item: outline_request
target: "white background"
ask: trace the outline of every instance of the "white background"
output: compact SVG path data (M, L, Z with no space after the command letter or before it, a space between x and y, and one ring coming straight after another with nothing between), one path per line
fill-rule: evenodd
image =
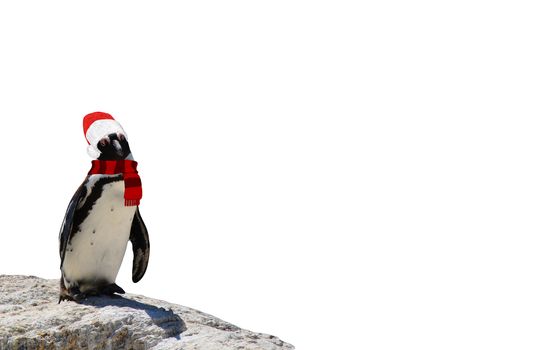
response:
M57 237L66 206L91 165L81 127L83 114L98 110L112 113L125 127L144 183L141 211L151 234L152 252L147 274L139 284L130 283L131 253L127 255L117 281L125 290L197 308L248 329L274 334L302 349L538 349L541 345L541 239L540 94L541 90L540 9L537 1L289 1L93 2L1 2L0 7L0 232L1 236L0 273L59 278Z

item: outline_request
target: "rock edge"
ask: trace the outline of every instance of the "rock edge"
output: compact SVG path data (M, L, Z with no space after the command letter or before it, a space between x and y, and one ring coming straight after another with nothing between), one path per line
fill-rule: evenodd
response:
M0 350L23 349L109 349L113 350L122 349L144 350L195 349L213 350L225 349L266 350L289 350L295 348L274 336L245 330L212 316L190 308L138 295L128 294L122 297L93 297L80 304L69 302L58 303L58 280L47 280L32 276L0 275Z

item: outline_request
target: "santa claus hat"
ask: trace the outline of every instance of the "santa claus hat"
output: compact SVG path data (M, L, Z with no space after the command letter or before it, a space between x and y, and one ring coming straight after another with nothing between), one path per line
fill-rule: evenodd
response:
M87 149L88 154L93 158L98 158L101 152L98 150L97 145L102 138L112 133L121 133L127 138L126 134L122 127L110 114L102 112L94 112L85 116L83 120L83 128L86 139L89 145Z

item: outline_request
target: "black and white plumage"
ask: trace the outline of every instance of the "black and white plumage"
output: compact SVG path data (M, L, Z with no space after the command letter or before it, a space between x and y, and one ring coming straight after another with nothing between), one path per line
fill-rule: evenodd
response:
M82 300L88 295L124 293L123 289L114 283L123 259L128 241L132 242L133 254L132 280L137 283L145 274L149 257L149 240L147 230L137 206L124 206L124 184L122 174L107 175L97 174L87 176L70 201L60 232L60 252L62 277L60 283L60 300ZM119 134L110 134L103 138L97 146L101 153L98 160L112 160L133 159L126 138Z

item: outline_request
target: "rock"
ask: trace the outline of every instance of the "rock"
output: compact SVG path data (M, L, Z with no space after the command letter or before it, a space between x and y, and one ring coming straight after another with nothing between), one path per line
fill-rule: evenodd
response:
M73 302L63 302L58 305L58 280L47 280L31 276L14 276L0 275L0 350L17 349L132 349L136 350L143 349L163 350L172 349L204 349L286 350L295 348L273 336L244 330L210 315L182 306L137 295L127 294L122 297L92 297L80 304Z

